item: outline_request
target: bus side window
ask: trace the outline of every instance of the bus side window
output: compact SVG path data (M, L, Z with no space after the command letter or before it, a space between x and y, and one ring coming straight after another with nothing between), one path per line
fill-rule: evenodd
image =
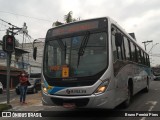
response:
M124 53L124 47L123 40L123 36L118 30L115 34L115 44L117 53L117 57L119 60L123 60L125 58ZM117 35L117 36L116 37L116 35Z
M147 55L147 60L149 68L150 66L150 62L149 55Z
M141 60L141 64L143 64L144 63L143 58L143 54L142 50L140 50Z
M146 57L146 53L144 53L145 65L147 65Z
M117 48L116 50L115 40L115 36L116 35L112 34L112 41L111 39L112 43L112 47L113 57L113 62L114 62L118 59Z
M148 65L147 54L145 53L144 52L145 56L145 65L149 66Z
M121 49L121 52L123 60L126 60L125 50L124 43L124 37L123 37Z
M130 43L131 47L130 45L131 49L131 57L132 55L131 59L132 57L132 61L136 62L136 55L135 46L131 41Z
M129 44L128 40L125 36L124 39L124 44L125 52L126 60L130 60L130 57Z
M137 62L140 63L141 63L141 56L139 47L136 47L137 53Z
M145 65L145 56L143 51L142 55L143 65Z
M122 53L121 48L120 46L116 46L117 53L119 61L120 60L124 59L123 58L122 55L123 57Z
M121 46L116 46L116 42L115 44L116 40L115 42L115 36L116 35L112 34L112 48L114 61L114 63L117 59L122 60L125 58L124 55L124 48L123 44L124 46L123 42L123 40Z
M142 53L139 47L137 53L138 51L138 62L141 63L142 63L142 54L140 53Z
M138 54L136 44L135 47L135 62L138 62Z

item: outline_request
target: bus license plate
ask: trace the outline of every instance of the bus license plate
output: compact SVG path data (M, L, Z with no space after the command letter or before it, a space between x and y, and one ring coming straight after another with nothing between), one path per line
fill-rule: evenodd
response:
M75 103L63 103L63 107L66 108L75 108L76 107Z

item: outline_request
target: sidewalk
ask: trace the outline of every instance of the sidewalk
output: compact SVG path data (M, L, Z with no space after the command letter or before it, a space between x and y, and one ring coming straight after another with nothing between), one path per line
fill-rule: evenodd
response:
M3 89L3 94L8 92L7 91L6 89ZM15 87L14 89L10 89L10 92L14 92L15 91Z
M20 104L19 99L19 97L17 97L9 103L12 105L12 109L9 110L18 111L22 111L20 110L25 111L30 111L34 109L35 108L37 108L34 106L42 106L41 99L41 92L40 91L36 94L27 94L26 99L27 104Z

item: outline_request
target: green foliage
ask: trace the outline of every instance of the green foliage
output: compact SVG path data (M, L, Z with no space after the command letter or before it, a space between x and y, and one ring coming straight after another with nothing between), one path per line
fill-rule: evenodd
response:
M64 23L57 21L53 23L52 26L52 27L57 26L64 24Z
M64 15L65 24L66 23L74 22L80 20L80 18L76 19L72 17L73 12L71 10L68 14ZM64 23L57 21L53 23L52 27L57 26L64 24Z
M12 106L10 105L4 104L0 104L0 111L2 111L7 110L12 108Z
M66 15L65 14L64 19L66 23L74 22L73 21L72 15L74 13L71 11Z

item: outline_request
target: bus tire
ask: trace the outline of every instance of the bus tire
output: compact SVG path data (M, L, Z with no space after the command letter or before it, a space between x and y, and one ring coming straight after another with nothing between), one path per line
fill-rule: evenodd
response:
M127 98L123 103L122 105L124 109L125 108L129 107L130 103L131 103L132 97L133 85L131 79L128 84L128 90L127 88L128 93Z
M149 81L147 77L147 84L145 88L144 87L143 92L148 93L149 91Z

